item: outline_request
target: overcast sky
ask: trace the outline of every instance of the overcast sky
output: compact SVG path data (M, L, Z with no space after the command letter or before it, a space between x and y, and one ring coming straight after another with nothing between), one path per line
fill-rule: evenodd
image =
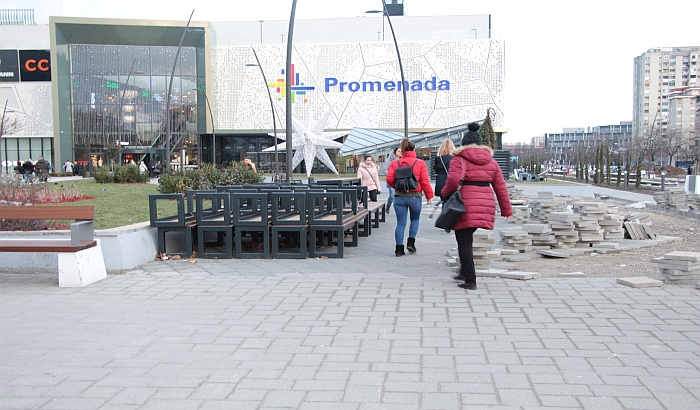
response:
M504 142L529 142L532 136L560 132L565 127L583 127L614 124L632 120L632 99L633 59L650 48L678 46L700 46L700 0L658 1L591 0L587 1L545 0L520 1L516 0L469 1L464 0L404 0L405 14L410 16L492 14L492 37L506 40L505 122L508 129ZM47 24L49 15L84 17L185 20L195 8L193 20L208 21L282 20L289 18L292 0L276 0L187 1L179 0L121 0L117 2L86 0L4 0L1 8L34 8L37 24ZM297 0L296 19L365 16L364 11L381 8L381 0Z

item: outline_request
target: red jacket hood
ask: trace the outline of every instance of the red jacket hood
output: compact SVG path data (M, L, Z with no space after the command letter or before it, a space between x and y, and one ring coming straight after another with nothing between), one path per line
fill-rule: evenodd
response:
M455 149L452 153L453 157L458 155L475 164L480 165L484 165L490 162L493 158L493 151L490 147L483 145L474 145L472 144Z

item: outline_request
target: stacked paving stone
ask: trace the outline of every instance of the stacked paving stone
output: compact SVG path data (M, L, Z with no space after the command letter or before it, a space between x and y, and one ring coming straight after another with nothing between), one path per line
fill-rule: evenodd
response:
M662 191L656 192L653 196L655 201L658 205L681 210L688 210L690 209L686 194L684 188L673 187L669 187Z
M569 212L551 212L548 217L550 225L555 237L556 241L554 248L560 249L573 248L575 244L579 239L579 235L575 228L574 223L579 220L580 215Z
M503 250L516 250L520 253L528 252L531 248L532 242L532 236L522 229L505 229L500 231L501 240L500 240Z
M490 252L493 248L496 242L494 238L492 238L490 231L478 230L473 234L473 255L475 267L476 270L490 270Z
M525 200L524 190L521 188L517 188L513 185L507 185L509 196L511 203L516 200Z
M549 250L551 246L556 244L557 242L553 232L549 224L523 224L522 229L532 236L532 250Z
M624 216L619 213L619 209L615 207L616 208L608 208L606 213L598 222L601 227L604 231L604 238L606 241L611 240L620 240L624 239L624 230L623 226Z
M490 268L490 260L493 248L495 244L495 239L491 236L491 232L479 229L473 235L473 252L474 264L477 271L482 270L487 272ZM447 252L447 265L452 267L455 273L459 273L460 260L457 248L454 248Z
M700 279L700 252L687 252L675 251L658 258L653 258L652 262L657 263L667 283L676 284L696 284Z
M541 200L539 199L532 202L532 211L531 216L538 219L543 222L548 222L549 218L549 214L553 212L567 212L567 206L566 201L562 200Z
M580 219L574 223L579 235L579 242L576 246L587 247L591 247L596 244L604 241L604 231L600 226L598 221L603 218L606 213L606 206L603 202L591 201L578 201L573 203L573 210L580 215Z
M513 214L508 220L509 223L518 224L524 224L529 222L530 216L530 208L526 204L526 200L515 200L511 202L511 206Z

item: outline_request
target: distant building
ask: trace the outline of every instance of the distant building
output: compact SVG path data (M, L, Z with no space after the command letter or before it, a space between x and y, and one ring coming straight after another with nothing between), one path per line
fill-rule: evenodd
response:
M696 101L698 96L700 96L700 86L684 87L673 89L667 97L669 105L668 118L668 129L670 133L680 133L685 137L693 138L696 133L696 128L698 111L698 107Z
M649 131L655 119L661 133L667 132L671 124L675 125L676 119L676 114L670 112L668 96L678 87L693 87L698 85L697 75L698 61L700 61L700 47L679 47L657 48L650 49L634 59L633 98L633 134L643 134Z
M532 146L539 147L544 147L545 140L545 136L543 135L539 136L536 136L532 137L531 142Z
M551 157L556 164L570 164L573 160L573 147L579 146L588 147L595 147L599 141L607 141L613 151L616 153L618 148L628 145L633 135L631 121L623 121L618 125L610 125L590 127L586 130L585 128L564 128L562 133L545 134L545 139L544 146L550 153Z

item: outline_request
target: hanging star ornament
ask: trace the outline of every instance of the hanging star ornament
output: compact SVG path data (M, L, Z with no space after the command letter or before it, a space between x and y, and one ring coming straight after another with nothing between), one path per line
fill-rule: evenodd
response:
M344 144L333 141L334 139L348 134L348 131L328 132L324 132L325 126L332 112L332 106L329 106L317 121L312 120L309 114L308 124L303 124L292 117L293 132L292 139L292 147L295 152L292 161L292 168L295 168L303 160L305 161L307 177L310 177L314 161L316 157L337 175L338 172L325 149L332 148L340 149ZM286 149L286 142L277 145L278 152ZM286 141L286 135L277 133L276 137ZM264 150L266 152L271 152L275 151L275 145ZM270 136L276 136L271 133Z

